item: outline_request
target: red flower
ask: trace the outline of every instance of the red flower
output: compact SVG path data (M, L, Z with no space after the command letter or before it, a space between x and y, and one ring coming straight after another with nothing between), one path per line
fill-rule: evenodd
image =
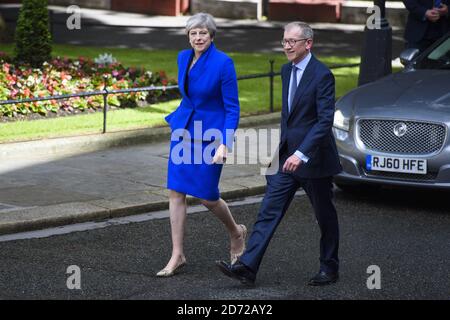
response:
M8 74L10 70L10 65L8 63L4 63L3 66L3 71Z
M29 89L30 88L25 88L23 94L24 96L28 98L29 96L30 98L31 93Z

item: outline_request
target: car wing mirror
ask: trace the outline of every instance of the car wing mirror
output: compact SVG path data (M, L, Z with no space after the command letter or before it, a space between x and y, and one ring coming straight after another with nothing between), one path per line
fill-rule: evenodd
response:
M400 62L405 66L409 65L412 61L419 53L419 49L413 48L409 48L411 49L407 49L401 52L400 57Z

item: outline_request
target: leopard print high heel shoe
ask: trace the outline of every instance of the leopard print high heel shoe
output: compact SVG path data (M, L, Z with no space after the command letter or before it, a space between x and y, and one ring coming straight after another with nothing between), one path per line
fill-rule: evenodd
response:
M181 270L186 264L186 260L182 260L175 268L171 269L167 269L165 268L159 271L156 275L158 277L169 277L173 276Z

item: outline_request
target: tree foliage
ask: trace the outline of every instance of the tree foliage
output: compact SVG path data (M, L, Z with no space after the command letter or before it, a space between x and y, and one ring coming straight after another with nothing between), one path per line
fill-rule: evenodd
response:
M49 16L47 6L47 0L23 0L18 19L15 36L15 62L21 64L29 64L33 67L40 68L45 61L49 61L51 57L51 36L49 28Z

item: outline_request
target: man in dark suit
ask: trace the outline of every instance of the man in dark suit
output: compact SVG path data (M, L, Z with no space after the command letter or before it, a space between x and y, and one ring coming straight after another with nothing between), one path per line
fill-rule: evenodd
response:
M215 263L223 273L246 284L253 284L265 251L277 227L299 187L304 189L312 204L321 233L320 246L320 272L309 281L308 285L325 285L337 281L339 264L338 254L339 232L337 214L333 203L332 176L340 172L341 168L332 131L335 106L335 84L333 75L330 70L310 53L313 43L313 31L306 23L294 22L285 26L284 37L282 43L286 56L290 62L282 66L282 104L281 137L279 150L280 168L275 175L266 175L267 183L267 190L245 252L234 265L230 265L222 261Z
M421 52L424 50L449 31L450 25L450 18L448 10L448 7L450 0L402 0L409 12L407 23L405 29L405 40L407 41L406 46L408 48L418 48Z

